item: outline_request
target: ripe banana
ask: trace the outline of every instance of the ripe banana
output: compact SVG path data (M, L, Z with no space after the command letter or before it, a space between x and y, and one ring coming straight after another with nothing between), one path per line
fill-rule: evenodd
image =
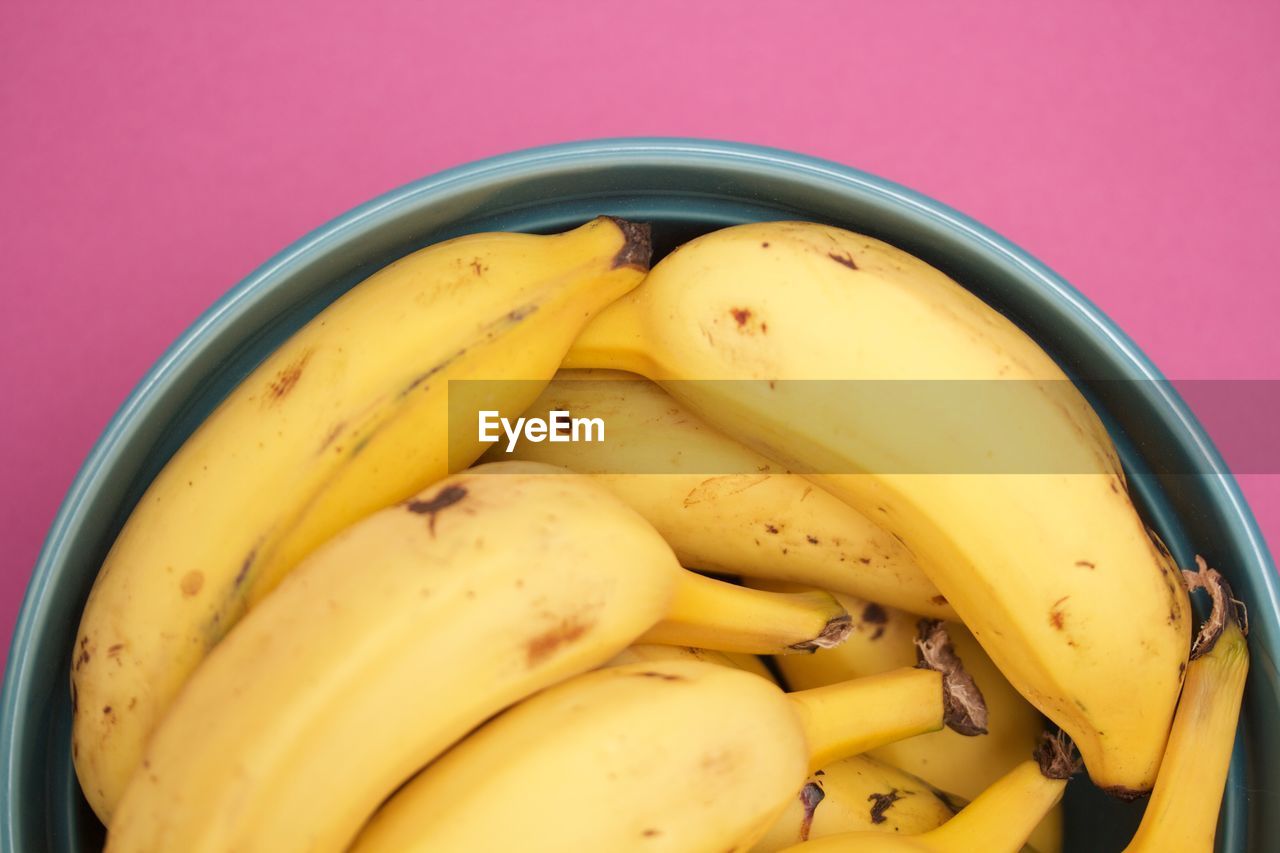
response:
M750 654L788 654L838 646L848 635L851 625L849 615L832 594L819 591L789 593L764 591L738 586L684 570L679 575L674 598L663 620L644 633L636 642L643 643L706 647L722 651Z
M540 851L715 850L744 849L760 837L802 784L812 762L858 752L869 745L942 724L942 684L938 672L910 669L809 694L786 694L769 681L739 670L696 661L652 661L603 669L560 684L524 702L486 725L430 766L384 804L354 844L353 853Z
M1198 558L1199 572L1187 574L1193 588L1207 588L1213 600L1213 610L1195 643L1165 756L1155 787L1138 829L1125 853L1213 853L1219 812L1232 752L1249 663L1247 644L1231 592L1219 574Z
M678 660L695 660L743 670L754 674L776 683L774 675L757 655L719 651L691 646L681 646L661 644L633 644L625 649L608 662L605 666L616 666L644 662Z
M1061 798L1068 780L1080 768L1069 747L1048 736L1034 759L1022 762L939 827L915 836L868 831L841 833L787 847L783 853L843 853L848 850L864 853L1017 853L1024 845L1032 829Z
M835 834L862 830L914 835L936 828L954 815L957 810L946 796L919 778L867 755L860 755L838 760L811 774L798 794L792 797L786 809L750 851L754 853L770 853L806 840L820 838Z
M78 628L72 679L76 773L93 810L107 822L139 759L146 739L189 674L220 638L306 554L353 520L411 495L474 460L483 451L470 424L453 424L477 405L513 413L527 406L556 369L565 350L586 319L639 282L648 266L648 228L603 216L563 235L479 234L440 243L408 255L367 278L314 318L252 372L185 442L139 500L102 566ZM447 402L448 380L463 378L540 380L486 384L498 389L497 398Z
M682 570L670 549L643 519L589 479L536 463L498 463L455 474L404 504L377 512L347 529L311 555L237 625L195 671L157 728L109 826L108 851L341 851L383 799L413 773L489 716L534 691L608 661L668 613L682 594L681 577L697 577L698 601L717 611L716 623L727 622L724 610L752 620L738 589ZM718 587L731 593L725 607L713 595Z
M988 734L984 737L965 737L949 729L888 744L871 752L874 757L927 781L931 786L970 801L1034 751L1044 729L1043 716L1014 690L962 625L952 623L947 626L956 651L980 689L988 711ZM806 689L912 665L916 659L917 616L838 593L836 597L853 618L853 631L840 647L821 650L810 656L777 658L775 662L791 689ZM1054 807L1033 834L1030 842L1039 853L1057 853L1062 847L1062 810ZM795 589L785 585L759 584L768 589Z
M897 539L832 495L701 422L656 385L633 374L608 371L561 371L529 410L544 418L553 410L569 411L574 417L601 418L606 425L603 443L519 443L510 451L495 444L484 459L525 459L560 465L592 476L648 519L670 543L684 565L713 572L790 581L868 598L935 618L955 618L955 614Z
M656 381L706 422L807 477L898 536L1013 685L1076 740L1093 781L1123 797L1150 790L1163 753L1189 647L1189 608L1180 575L1146 530L1131 501L1117 455L1099 420L1059 367L1025 333L939 271L891 245L836 228L808 223L761 223L726 228L687 243L657 264L640 287L615 302L586 327L566 357L566 367L628 370ZM968 396L980 393L1000 404L993 410Z

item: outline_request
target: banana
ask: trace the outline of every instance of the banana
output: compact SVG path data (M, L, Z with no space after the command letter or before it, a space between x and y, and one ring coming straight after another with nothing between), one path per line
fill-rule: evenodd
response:
M553 410L569 411L575 417L600 418L606 425L603 443L522 442L509 451L502 444L489 448L485 460L524 459L559 465L592 476L648 519L670 543L684 565L705 571L784 580L856 595L936 618L955 619L955 615L900 541L838 499L700 421L656 385L632 374L608 371L561 371L529 410L544 418Z
M109 826L108 851L266 851L342 851L379 803L414 772L491 715L534 691L607 662L677 606L684 576L698 577L699 602L753 619L734 587L688 573L647 522L590 480L549 466L515 462L481 466L446 479L412 500L368 516L318 549L240 621L192 675L156 729ZM721 608L714 589L727 589L730 603Z
M72 680L74 764L83 790L97 816L108 822L152 730L190 672L250 606L259 601L308 552L352 521L411 495L474 460L485 448L473 440L476 405L512 413L525 408L555 371L566 348L587 318L641 281L650 257L647 227L603 217L556 236L480 234L443 242L401 258L363 281L314 318L252 372L185 442L138 501L102 565L82 616L74 652ZM497 391L447 403L451 379L519 379L536 381L474 384Z
M914 835L936 828L954 815L956 810L946 796L919 778L866 755L860 755L838 760L811 774L798 794L791 798L786 809L751 850L755 853L770 853L803 841L840 833L864 830Z
M1014 690L963 626L955 623L946 626L957 653L981 690L988 712L988 736L968 738L948 729L888 744L869 753L874 757L922 779L933 787L970 801L1034 751L1044 728L1043 717ZM854 620L848 639L837 648L819 650L814 655L778 657L774 662L792 689L806 689L913 665L916 659L917 616L845 595L835 594ZM1062 809L1054 807L1032 835L1031 843L1039 853L1056 853L1062 849ZM791 589L795 587L773 584L760 584L768 589Z
M755 674L770 681L776 681L773 674L757 655L719 651L689 646L680 646L660 644L633 644L622 651L605 665L614 666L655 661L684 660L695 660L738 669Z
M1151 789L1165 747L1190 642L1187 594L1173 562L1147 532L1130 499L1117 454L1097 416L1055 363L1024 332L936 269L890 245L840 229L809 223L759 223L726 228L687 243L658 263L641 285L592 320L566 356L565 367L627 370L651 378L709 424L799 472L898 536L1015 688L1073 737L1095 784L1129 798Z
M749 654L788 654L838 646L847 636L851 628L850 616L832 594L820 591L789 593L754 590L686 571L679 574L675 596L665 618L638 638L639 643L706 647L722 651Z
M353 853L533 851L725 850L744 849L760 837L801 786L814 761L825 763L832 754L852 754L872 744L942 724L942 683L938 672L913 669L822 690L824 695L786 694L769 681L745 672L700 661L648 661L599 670L573 679L533 697L484 726L430 766L384 804L353 845Z
M1165 853L1174 849L1182 853L1213 853L1221 801L1227 777L1249 665L1248 648L1231 591L1219 574L1198 557L1199 572L1187 574L1191 587L1208 589L1214 606L1194 646L1166 754L1150 800L1134 837L1125 853Z
M953 817L938 827L917 835L903 835L874 831L858 831L837 834L787 847L783 853L842 853L849 851L868 853L1017 853L1024 845L1031 831L1048 811L1061 800L1068 780L1079 768L1070 746L1048 736L1035 757L1016 766Z

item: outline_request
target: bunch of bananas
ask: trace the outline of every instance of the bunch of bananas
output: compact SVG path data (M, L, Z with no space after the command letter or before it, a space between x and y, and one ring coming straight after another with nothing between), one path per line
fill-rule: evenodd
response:
M426 247L380 270L318 315L242 381L166 465L133 510L102 566L79 625L72 665L73 761L85 797L108 828L108 851L591 851L1060 850L1062 790L1082 763L1093 783L1123 798L1154 793L1131 851L1210 851L1249 661L1230 589L1213 569L1182 573L1133 508L1117 454L1098 418L1054 362L1012 323L934 268L886 243L826 225L784 221L723 228L683 245L651 268L648 228L603 216L561 235L477 234ZM884 382L1002 382L1001 406L1033 431L990 432L991 417L926 393L889 412L873 403ZM486 441L476 423L534 418L554 425L557 410L599 420L604 441ZM1210 594L1214 609L1193 645L1189 588ZM1069 471L1000 468L1048 449ZM954 471L952 459L986 460L991 470Z

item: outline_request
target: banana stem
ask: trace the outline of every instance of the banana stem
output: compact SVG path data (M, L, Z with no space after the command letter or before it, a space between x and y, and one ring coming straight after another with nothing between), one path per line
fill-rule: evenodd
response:
M819 769L833 761L855 755L888 743L941 729L943 725L944 705L942 675L932 669L902 668L888 672L788 694L801 717L810 751L810 772Z
M924 848L949 853L1017 853L1043 818L1061 799L1068 780L1047 777L1042 771L1038 760L1026 760L999 779L945 824L918 837Z
M709 578L686 570L682 572L667 616L635 642L703 647L720 651L754 654L788 654L835 646L846 638L851 628L850 616L834 597L825 592L781 593L760 591Z
M1125 853L1153 853L1174 850L1196 853L1213 851L1219 810L1230 762L1249 663L1246 640L1235 613L1229 589L1219 574L1198 558L1199 573L1186 572L1190 587L1205 586L1214 600L1213 612L1198 638L1187 669L1183 691L1154 789L1141 823Z

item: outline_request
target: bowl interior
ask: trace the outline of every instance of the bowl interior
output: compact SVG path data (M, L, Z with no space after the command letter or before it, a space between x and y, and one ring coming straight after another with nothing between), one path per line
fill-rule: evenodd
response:
M1280 775L1262 757L1278 755L1275 729L1267 724L1280 710L1275 661L1278 638L1274 567L1231 478L1167 384L1111 381L1158 378L1141 354L1088 303L1042 266L979 225L914 193L855 171L792 154L744 146L675 140L640 140L558 146L484 161L420 181L364 206L309 235L264 265L200 318L160 361L109 425L76 481L49 535L24 605L10 658L0 725L5 767L3 850L100 850L103 831L79 794L70 759L69 661L78 618L96 571L128 512L164 462L223 396L274 347L350 286L400 255L448 237L485 230L559 231L603 213L652 222L659 255L695 235L740 222L790 218L824 221L886 239L938 266L1023 327L1065 367L1097 407L1120 447L1140 509L1183 566L1200 553L1225 571L1251 614L1253 662L1219 836L1219 850L1280 849L1280 810L1264 808L1280 789ZM1100 795L1080 777L1067 789L1067 851L1122 850L1144 805L1124 805Z

